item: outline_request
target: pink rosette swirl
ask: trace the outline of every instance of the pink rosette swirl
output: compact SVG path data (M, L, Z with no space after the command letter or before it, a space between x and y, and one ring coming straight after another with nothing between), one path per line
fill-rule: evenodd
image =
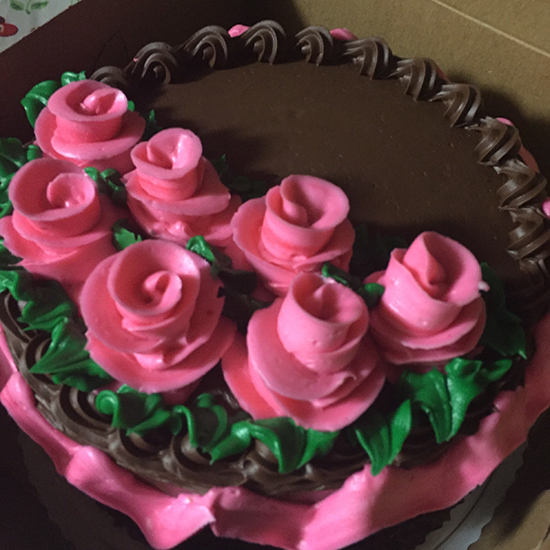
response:
M221 284L211 276L209 264L199 256L174 243L166 241L148 240L135 243L100 263L88 278L82 290L80 302L81 313L87 326L88 349L92 358L116 379L144 392L168 392L190 386L215 365L233 340L235 329L233 323L221 316L224 299L218 296Z
M68 160L81 167L94 167L101 171L113 168L124 174L133 168L130 156L131 149L140 140L145 128L145 121L138 113L129 111L127 98L121 91L99 82L86 80L69 83L60 88L49 98L47 105L41 112L36 120L35 129L36 142L45 154L56 159Z
M258 419L289 415L301 426L318 430L338 430L349 424L361 415L374 401L385 381L385 365L367 332L369 321L369 313L363 300L349 288L314 273L302 273L295 277L285 298L278 298L267 308L256 311L250 320L246 341L238 336L221 361L226 381L242 408Z
M99 195L95 183L82 169L69 162L46 158L34 160L23 166L14 176L9 187L9 196L14 208L13 214L0 220L0 233L3 237L5 246L14 254L22 258L21 265L32 273L57 280L66 286L83 282L98 262L116 252L111 243L112 237L111 226L121 215L107 198Z
M313 176L293 175L284 179L280 185L269 190L265 197L249 200L240 207L232 221L234 241L270 289L278 295L285 294L296 273L318 271L326 261L342 269L348 270L355 233L348 218L349 202L344 192L334 184Z
M222 183L212 164L202 156L202 145L199 138L191 131L178 128L171 128L158 133L147 142L140 143L132 150L131 157L137 169L126 175L126 186L128 193L128 205L137 221L150 235L185 244L191 237L202 235L211 244L222 247L230 243L232 234L230 220L240 204L240 197L231 195L228 189Z
M458 242L433 232L424 232L417 237L408 249L393 249L387 269L368 276L367 281L383 284L385 290L380 302L371 312L371 333L379 345L386 360L396 365L414 364L427 368L441 366L450 359L467 354L476 348L485 326L486 310L480 291L489 289L482 279L481 268L473 254Z

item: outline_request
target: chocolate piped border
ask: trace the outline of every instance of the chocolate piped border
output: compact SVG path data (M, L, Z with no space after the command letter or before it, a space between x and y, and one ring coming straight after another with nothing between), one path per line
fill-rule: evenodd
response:
M347 478L370 463L367 453L360 447L350 445L345 432L341 432L333 447L326 456L314 458L296 471L283 474L279 472L278 460L267 446L258 440L241 453L211 463L210 458L192 445L187 431L174 435L166 428L158 428L143 436L112 426L112 418L98 410L95 403L98 391L85 392L68 385L55 383L49 374L34 374L30 371L51 345L51 336L48 332L32 330L20 320L22 307L8 291L0 293L0 318L8 346L19 370L34 393L39 411L53 427L80 444L94 446L108 455L118 464L147 482L157 485L163 490L165 484L202 495L213 487L241 486L263 495L283 498L291 494L340 488ZM445 443L436 443L434 433L428 422L414 426L393 463L395 467L410 468L436 460L458 439L476 432L482 419L494 411L493 402L499 392L505 387L514 389L521 380L524 364L516 361L514 367L500 380L490 385L485 393L475 398L470 405L458 434ZM204 378L189 401L204 391L212 391L221 405L232 412L238 406L225 384L217 368Z
M144 86L185 80L207 67L216 70L244 65L255 60L272 64L298 59L318 65L352 63L358 66L360 74L372 79L395 79L401 83L405 93L417 101L440 102L445 106L444 116L451 125L479 134L479 140L475 150L479 164L492 167L502 178L503 182L497 193L498 208L509 216L513 223L508 250L525 276L519 288L509 297L514 309L529 321L537 320L550 304L550 222L543 212L547 181L541 174L528 166L520 157L521 142L517 128L485 115L480 91L476 86L447 81L433 60L420 58L410 59L395 56L385 41L376 37L345 41L334 38L326 28L315 26L309 27L292 36L287 36L281 25L272 21L262 21L238 36L232 38L225 29L217 26L208 26L198 31L183 44L173 47L161 42L155 42L143 47L125 68L105 67L95 72L91 78L122 89L130 94Z

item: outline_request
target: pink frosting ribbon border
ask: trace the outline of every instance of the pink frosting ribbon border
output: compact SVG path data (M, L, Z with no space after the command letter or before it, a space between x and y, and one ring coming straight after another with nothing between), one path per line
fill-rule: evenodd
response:
M387 467L378 476L372 477L368 467L348 478L342 488L314 504L305 504L278 500L258 495L245 489L233 487L212 489L203 496L187 493L171 496L139 480L113 462L102 452L92 447L78 444L52 427L36 408L34 395L12 360L3 335L0 342L0 399L10 414L23 430L42 446L54 462L58 472L72 484L93 498L130 516L140 527L151 546L159 550L174 547L208 524L216 535L276 546L289 550L334 550L358 541L375 532L420 514L451 506L484 481L500 463L524 441L530 428L537 418L550 404L550 313L539 324L536 331L537 351L526 371L525 385L513 392L501 392L495 403L497 411L483 420L477 433L458 442L440 459L434 463L409 470Z

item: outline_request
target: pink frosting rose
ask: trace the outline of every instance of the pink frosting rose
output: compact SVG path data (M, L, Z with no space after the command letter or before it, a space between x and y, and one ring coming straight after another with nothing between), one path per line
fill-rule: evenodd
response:
M128 100L121 91L100 82L85 80L65 85L55 92L37 118L35 126L36 143L48 156L58 159L69 160L81 167L94 167L102 171L109 168L113 168L124 174L133 168L130 156L130 150L140 139L145 128L145 120L137 113L128 110Z
M128 193L128 205L137 221L151 235L185 244L192 236L201 235L211 244L223 247L231 241L232 231L230 225L230 220L240 204L240 197L230 195L229 191L222 183L212 164L202 156L202 145L199 138L191 131L178 128L171 128L158 133L147 142L140 143L133 149L131 155L137 169L126 175L126 186Z
M65 285L82 283L99 261L116 252L111 243L112 237L111 226L121 216L108 199L98 194L95 183L82 169L69 162L46 158L32 161L22 167L14 176L9 186L9 196L14 208L13 214L0 220L0 233L4 238L4 244L14 254L22 258L21 265L33 273L57 280Z
M270 189L265 197L249 200L240 207L232 221L234 241L270 289L278 295L284 295L293 277L300 272L309 272L319 270L325 262L330 262L341 269L348 270L355 234L347 215L349 211L349 201L344 192L334 184L316 177L301 175L293 175L284 179L280 185Z
M87 326L88 349L92 358L116 379L144 392L170 392L192 384L215 365L233 340L235 329L233 323L221 316L224 299L218 296L221 284L211 276L209 264L199 256L172 242L156 240L147 240L133 244L99 264L89 277L83 287L80 300L81 313Z
M485 325L486 315L485 304L480 294L480 290L487 290L489 286L483 281L479 263L470 251L456 241L433 232L426 232L419 235L408 249L395 249L392 253L387 269L370 275L366 281L381 283L385 288L381 301L371 312L371 333L382 349L382 353L389 362L397 365L416 364L429 368L470 352L477 346Z
M362 414L376 398L385 381L385 365L367 333L369 322L369 313L363 300L349 288L314 273L302 273L295 277L285 298L277 298L270 307L256 311L249 324L246 339L238 337L222 359L222 367L226 381L242 407L256 419L284 416L292 417L300 426L321 430L335 430L343 428Z

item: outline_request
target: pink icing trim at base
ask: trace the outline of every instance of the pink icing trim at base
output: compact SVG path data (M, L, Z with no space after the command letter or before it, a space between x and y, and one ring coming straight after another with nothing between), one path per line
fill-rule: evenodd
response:
M437 462L410 470L388 467L375 477L366 469L350 477L342 488L315 504L292 503L260 496L241 488L216 488L202 496L183 493L174 498L140 481L110 461L98 450L75 443L53 428L36 409L32 393L15 367L2 337L0 343L2 360L0 364L0 399L21 428L43 447L52 458L60 474L93 498L119 510L133 518L142 529L150 544L159 550L171 548L209 523L215 535L230 537L292 550L333 550L357 541L379 530L420 514L451 506L485 480L501 461L525 440L529 429L536 419L550 404L550 314L539 325L536 332L537 352L527 369L525 387L512 392L503 392L496 400L497 412L482 420L479 432L457 443Z

